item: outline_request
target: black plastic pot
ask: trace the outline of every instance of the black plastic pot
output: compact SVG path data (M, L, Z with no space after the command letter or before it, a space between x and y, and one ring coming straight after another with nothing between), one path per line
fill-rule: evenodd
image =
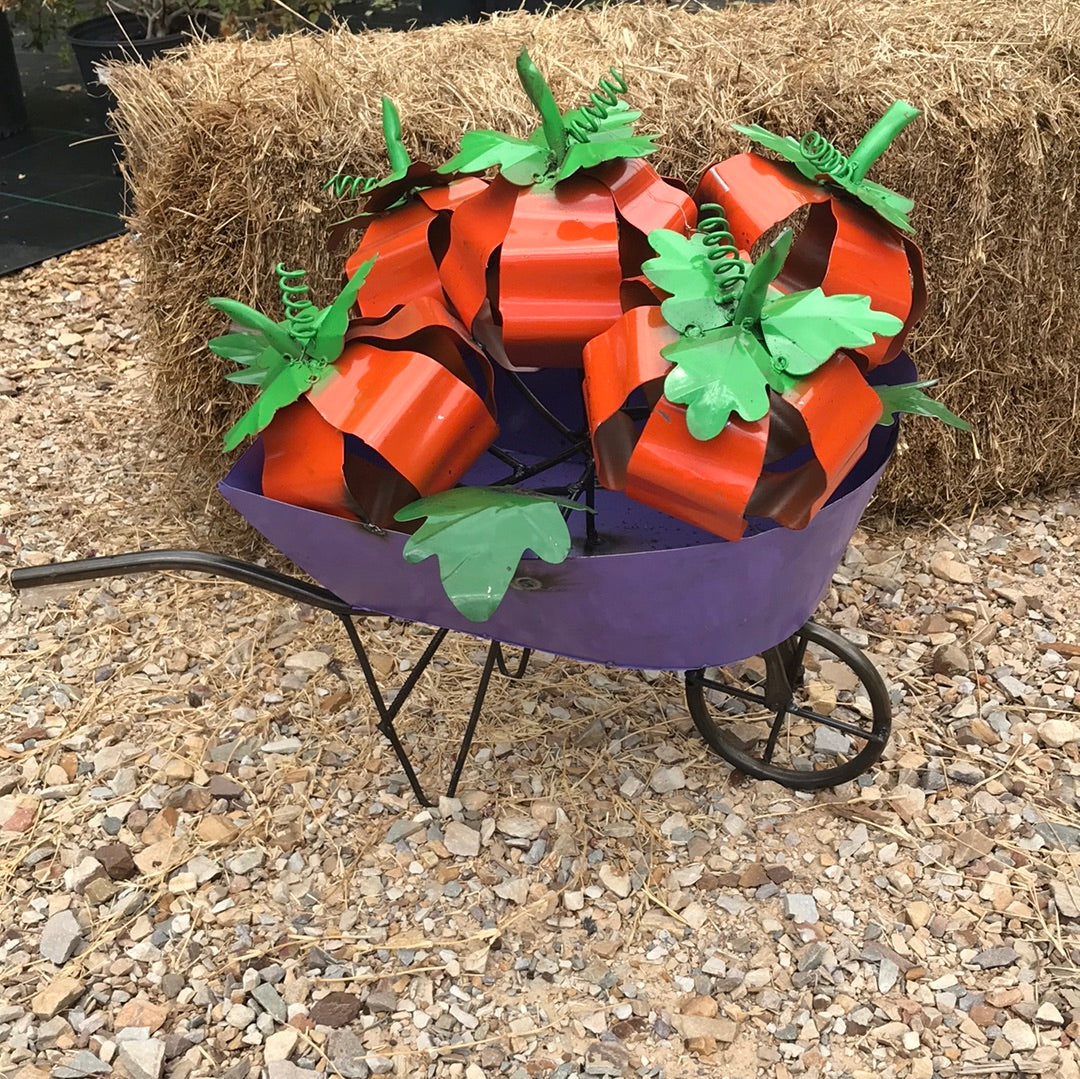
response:
M70 28L66 37L78 64L84 86L93 100L103 129L108 128L107 115L116 105L115 96L98 80L95 65L108 60L120 60L145 63L184 42L185 35L176 33L154 38L146 38L146 22L140 17L126 12L118 12L85 21Z
M0 10L0 139L19 133L26 128L27 116L10 26L4 12Z

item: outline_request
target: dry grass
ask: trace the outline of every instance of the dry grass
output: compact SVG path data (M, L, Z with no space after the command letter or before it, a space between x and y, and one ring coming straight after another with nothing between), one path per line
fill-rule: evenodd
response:
M318 295L334 289L342 261L324 251L325 227L343 215L319 185L336 170L372 175L385 171L377 105L383 92L399 103L411 152L441 161L465 129L482 125L523 134L536 122L514 79L514 55L527 43L565 107L580 101L612 62L630 79L629 99L644 111L640 130L662 132L656 166L692 182L709 163L746 146L727 126L733 121L756 122L796 135L814 126L847 150L895 97L906 98L924 111L875 170L873 177L916 198L916 230L925 250L933 300L913 346L922 373L944 378L943 398L976 425L974 440L924 420L912 426L883 491L883 504L899 514L944 512L1080 477L1080 432L1073 420L1080 379L1072 357L1080 345L1080 322L1069 305L1080 288L1080 259L1075 244L1080 184L1080 7L1067 0L1024 6L1001 0L880 0L811 0L801 5L748 5L695 14L648 2L541 17L514 14L484 24L395 33L296 35L265 43L214 42L196 46L186 59L112 71L142 253L144 339L156 362L160 417L185 471L203 491L222 473L218 437L244 403L241 391L222 382L223 364L205 349L205 340L222 328L204 299L221 293L272 307L277 303L271 267L279 259L310 267Z

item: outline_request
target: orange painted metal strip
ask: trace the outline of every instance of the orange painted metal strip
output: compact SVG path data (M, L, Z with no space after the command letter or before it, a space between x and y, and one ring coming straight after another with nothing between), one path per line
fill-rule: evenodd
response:
M509 361L516 367L581 367L582 349L587 342L607 329L623 314L619 296L622 277L619 253L619 230L612 198L605 186L587 175L579 173L550 190L523 189L518 196L499 258L498 304L504 348ZM458 221L465 207L454 218Z
M521 189L497 176L485 190L459 204L451 219L449 247L440 266L443 287L455 310L470 330L488 295L488 266L493 254L503 242Z
M870 295L873 309L890 313L904 322L908 321L912 311L911 268L906 244L898 232L876 214L863 206L835 198L830 206L837 225L822 289L828 294L854 293ZM902 344L902 334L897 337L877 337L874 344L858 348L871 369L896 356Z
M769 416L750 424L734 416L717 438L704 442L694 439L686 428L684 409L662 397L652 412L629 462L625 491L629 497L732 541L740 538L745 530L744 513L762 468L768 438Z
M350 278L364 261L377 255L375 262L358 294L357 302L361 315L366 318L381 318L403 303L424 296L442 298L442 283L430 248L428 232L435 215L422 200L400 207L372 220L356 249L346 262L346 273Z
M693 228L697 220L697 208L692 198L683 190L659 176L649 163L639 158L627 158L606 162L590 170L589 174L602 182L610 191L620 216L630 225L646 235L656 228L669 229L684 233Z
M498 429L482 398L433 358L411 351L387 351L362 341L348 344L337 365L339 376L308 392L311 403L328 422L341 431L355 436L377 452L424 496L454 485L496 437Z
M261 434L264 456L261 492L268 498L354 520L358 518L347 508L348 494L343 473L344 439L341 433L327 422L303 397L278 412Z
M797 387L784 395L785 399L799 411L807 428L814 453L825 474L825 489L815 501L811 513L816 513L848 473L865 450L868 438L881 415L881 401L852 360L841 353L833 357L811 374L802 379Z
M671 366L660 354L660 350L679 336L664 320L659 307L639 307L628 312L612 327L589 342L583 352L585 376L582 388L590 429L599 482L608 489L621 490L625 487L627 466L638 436L637 426L620 411L635 390L651 382L657 382L656 393L660 392L660 382Z
M433 211L454 211L464 202L484 191L488 186L488 181L478 177L468 176L456 180L448 185L429 188L417 193L419 198Z
M408 303L383 320L354 322L346 333L345 341L366 341L373 344L394 342L410 351L416 351L436 359L466 384L479 392L473 375L463 358L463 352L473 356L476 369L481 377L488 407L494 412L493 373L490 362L478 350L462 323L452 315L442 302L431 297L421 297Z

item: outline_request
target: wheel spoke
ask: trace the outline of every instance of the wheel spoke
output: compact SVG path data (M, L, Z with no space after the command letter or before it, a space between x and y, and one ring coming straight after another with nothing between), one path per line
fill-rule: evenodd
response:
M702 677L697 681L701 686L718 691L745 701L765 706L767 702L763 695L754 693L729 684Z
M765 763L771 763L779 735L784 723L785 718L787 714L787 709L783 708L779 708L776 712L775 718L771 728L769 736L764 749L762 758Z
M877 744L883 743L885 739L878 735L850 723L803 708L797 707L790 707L787 711L792 714L863 740Z

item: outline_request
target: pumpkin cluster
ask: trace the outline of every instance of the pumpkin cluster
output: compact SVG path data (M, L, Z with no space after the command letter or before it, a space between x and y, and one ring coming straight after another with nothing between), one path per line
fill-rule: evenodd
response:
M467 498L451 494L478 459L497 446L496 382L511 378L523 385L545 368L578 368L596 482L726 540L737 541L753 518L801 529L818 512L861 456L873 427L905 409L964 424L913 384L879 391L867 381L872 371L896 358L926 302L921 256L907 235L910 201L866 179L867 170L917 111L898 101L847 158L814 132L797 142L755 127L738 129L783 160L750 151L708 168L693 194L646 163L655 137L634 134L638 114L621 99L628 86L613 68L583 106L564 113L526 50L516 64L519 79L542 124L526 139L486 130L465 132L457 154L438 168L409 160L395 106L383 99L383 127L391 170L382 180L336 175L326 186L361 201L357 212L335 229L334 241L362 232L345 263L346 287L327 309L314 307L301 274L278 266L285 316L280 324L233 300L210 300L242 329L210 341L211 350L241 366L227 378L259 387L259 398L225 439L229 450L249 435L261 435L264 495L381 528L427 516L413 560L436 553L450 597L452 569L483 557L476 540L487 529L543 515L545 526L578 504L518 490L478 488ZM485 600L463 600L474 618L488 617L509 584L511 567L498 568ZM471 548L464 554L452 550L455 515L468 515ZM570 544L545 538L541 557L565 557Z

